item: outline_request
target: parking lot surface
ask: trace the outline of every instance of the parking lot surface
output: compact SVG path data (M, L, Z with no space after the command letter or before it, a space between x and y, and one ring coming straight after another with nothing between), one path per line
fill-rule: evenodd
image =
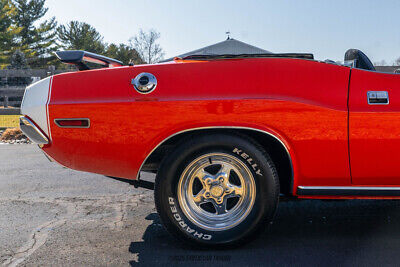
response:
M254 266L258 265L277 266L353 266L399 265L400 261L400 201L378 200L324 201L314 200L281 202L274 222L262 236L254 242L243 247L232 250L207 251L191 249L169 236L162 226L153 204L153 192L145 189L136 189L129 185L103 176L66 169L55 163L50 163L35 145L0 145L0 264L8 266L58 266L62 265L85 266L97 266L114 265L118 266L141 265L147 266L164 265L198 265L215 264L219 266Z

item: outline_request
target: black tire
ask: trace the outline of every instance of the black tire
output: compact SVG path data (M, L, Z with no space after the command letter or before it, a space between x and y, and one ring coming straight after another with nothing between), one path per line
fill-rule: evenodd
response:
M168 154L161 164L155 181L155 204L161 219L167 231L177 238L197 247L210 248L223 248L241 245L254 239L273 219L279 200L279 181L276 169L267 152L256 142L248 137L230 134L211 134L198 136L182 142L173 151ZM178 183L182 173L190 162L208 153L222 153L230 155L244 163L253 174L256 196L251 209L243 220L232 228L225 230L212 231L201 227L195 224L185 215L178 201L177 191ZM243 156L245 152L247 161Z

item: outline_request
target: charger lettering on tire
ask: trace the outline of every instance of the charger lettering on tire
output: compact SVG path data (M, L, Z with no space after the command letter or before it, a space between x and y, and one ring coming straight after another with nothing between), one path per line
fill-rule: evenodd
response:
M205 234L203 233L199 233L194 229L192 229L187 225L179 214L176 205L175 207L175 202L174 198L170 197L168 199L170 207L172 213L174 218L183 229L190 234L192 234L194 237L205 240L210 240L212 239L212 235Z

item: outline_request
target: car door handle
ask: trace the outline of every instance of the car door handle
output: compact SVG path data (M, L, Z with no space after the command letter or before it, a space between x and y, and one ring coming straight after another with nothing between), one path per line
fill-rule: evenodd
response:
M367 96L369 105L385 105L389 104L389 99L388 92L386 91L368 91Z

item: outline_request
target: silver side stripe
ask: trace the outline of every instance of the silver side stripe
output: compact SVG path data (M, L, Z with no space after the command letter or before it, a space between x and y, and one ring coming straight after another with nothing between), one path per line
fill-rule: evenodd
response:
M379 187L357 186L298 186L297 191L297 195L322 196L353 196L351 195L358 196L400 196L400 187Z

